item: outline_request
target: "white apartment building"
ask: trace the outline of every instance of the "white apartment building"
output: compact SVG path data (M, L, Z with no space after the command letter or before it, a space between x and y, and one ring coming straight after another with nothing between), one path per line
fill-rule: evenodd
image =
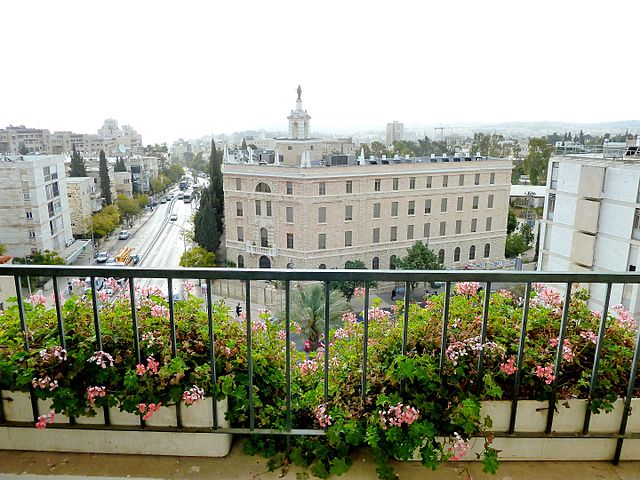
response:
M362 260L369 268L391 269L395 258L405 256L407 249L417 241L426 242L448 268L460 268L478 261L503 259L512 165L508 160L478 157L456 158L369 159L366 164L354 164L326 167L317 165L306 168L278 165L223 164L227 258L244 267L344 268L346 260Z
M73 240L67 192L64 156L30 155L28 156L0 156L0 217L2 224L0 231L0 242L6 245L8 254L12 256L25 256L39 250L63 251Z
M635 271L640 264L640 156L637 147L628 148L626 156L614 159L594 154L555 156L550 159L544 217L541 222L540 251L537 269L545 271L587 271L614 272ZM636 316L640 311L638 285L613 285L610 305L621 303ZM602 308L605 295L605 285L581 285L588 289L591 295L591 308Z

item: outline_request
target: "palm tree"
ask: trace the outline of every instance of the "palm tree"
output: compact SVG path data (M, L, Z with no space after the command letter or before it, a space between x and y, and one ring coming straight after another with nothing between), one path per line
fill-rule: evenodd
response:
M299 322L304 334L308 338L310 350L315 351L318 347L321 333L324 328L325 302L324 285L317 283L293 291L291 299L291 319ZM339 291L331 290L329 297L329 315L330 325L338 321L349 309L348 305L344 297Z

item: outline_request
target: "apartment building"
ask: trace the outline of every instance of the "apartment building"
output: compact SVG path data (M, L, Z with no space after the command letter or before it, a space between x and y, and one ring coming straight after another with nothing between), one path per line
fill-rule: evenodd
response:
M95 181L93 177L66 177L67 189L67 194L70 211L71 226L74 237L84 237L87 233L91 231L91 217L94 212L101 209L101 203L96 192Z
M244 267L344 268L346 260L360 259L371 269L391 269L395 259L406 255L407 248L417 241L425 242L438 254L440 261L449 268L460 268L478 261L503 259L512 165L508 160L478 157L446 158L406 158L357 160L349 156L345 165L327 167L316 164L307 168L283 165L224 164L225 219L227 258Z
M400 122L394 120L393 122L387 124L386 129L386 144L390 146L394 144L395 141L403 140L405 139L404 128L404 124Z
M117 172L113 172L114 183L114 187L116 192L116 196L121 194L129 197L133 197L133 186L131 173L127 171L125 172Z
M640 264L640 153L640 146L629 146L622 157L610 158L604 154L580 154L561 156L554 156L550 159L544 215L541 221L540 252L537 269L548 271L589 271L614 272L635 271ZM638 285L613 285L610 305L621 303L635 315L640 312ZM589 290L591 297L590 303L592 308L602 308L605 295L605 285L580 285Z
M26 256L38 250L52 250L61 252L73 241L65 171L64 156L43 155L9 156L0 156L0 216L2 223L0 230L0 242L6 245L8 254L12 256Z

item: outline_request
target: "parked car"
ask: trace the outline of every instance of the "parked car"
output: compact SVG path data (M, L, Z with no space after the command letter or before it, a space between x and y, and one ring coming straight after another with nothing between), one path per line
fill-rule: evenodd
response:
M170 219L172 221L176 221L178 219L178 215L176 213L172 213L174 214L171 214Z
M133 265L137 265L139 262L140 258L139 254L135 253L132 253L130 257L132 261Z
M129 231L127 230L121 230L118 235L118 239L123 240L128 239L130 235Z
M183 192L179 192L177 196L178 199L182 199L184 198L184 194Z
M161 204L165 204L167 201L167 200L164 196L160 201Z
M108 252L104 251L102 252L98 252L96 256L96 261L99 263L104 263L108 260L109 256Z

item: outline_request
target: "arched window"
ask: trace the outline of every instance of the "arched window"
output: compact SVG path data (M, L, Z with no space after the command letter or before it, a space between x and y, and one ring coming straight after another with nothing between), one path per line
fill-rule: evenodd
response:
M389 266L390 270L395 270L396 268L396 262L397 258L396 255L392 255L390 258Z
M372 261L372 269L379 269L379 259L378 257L374 257Z
M445 253L444 249L440 249L438 255L438 262L442 264L444 263Z
M240 256L239 254L237 264L238 268L244 268L244 258L241 254Z
M267 229L263 227L260 231L261 247L268 247L268 233Z
M326 264L322 263L324 264L320 264L318 268L321 269L326 269Z
M484 247L484 258L489 258L490 256L490 249L491 247L489 243L486 243Z
M475 258L476 253L476 249L475 245L471 245L469 251L469 260L474 260Z
M271 189L270 188L266 183L262 182L258 183L255 190L256 192L267 193L271 193Z
M459 262L460 260L460 248L458 247L456 247L454 251L454 262Z

